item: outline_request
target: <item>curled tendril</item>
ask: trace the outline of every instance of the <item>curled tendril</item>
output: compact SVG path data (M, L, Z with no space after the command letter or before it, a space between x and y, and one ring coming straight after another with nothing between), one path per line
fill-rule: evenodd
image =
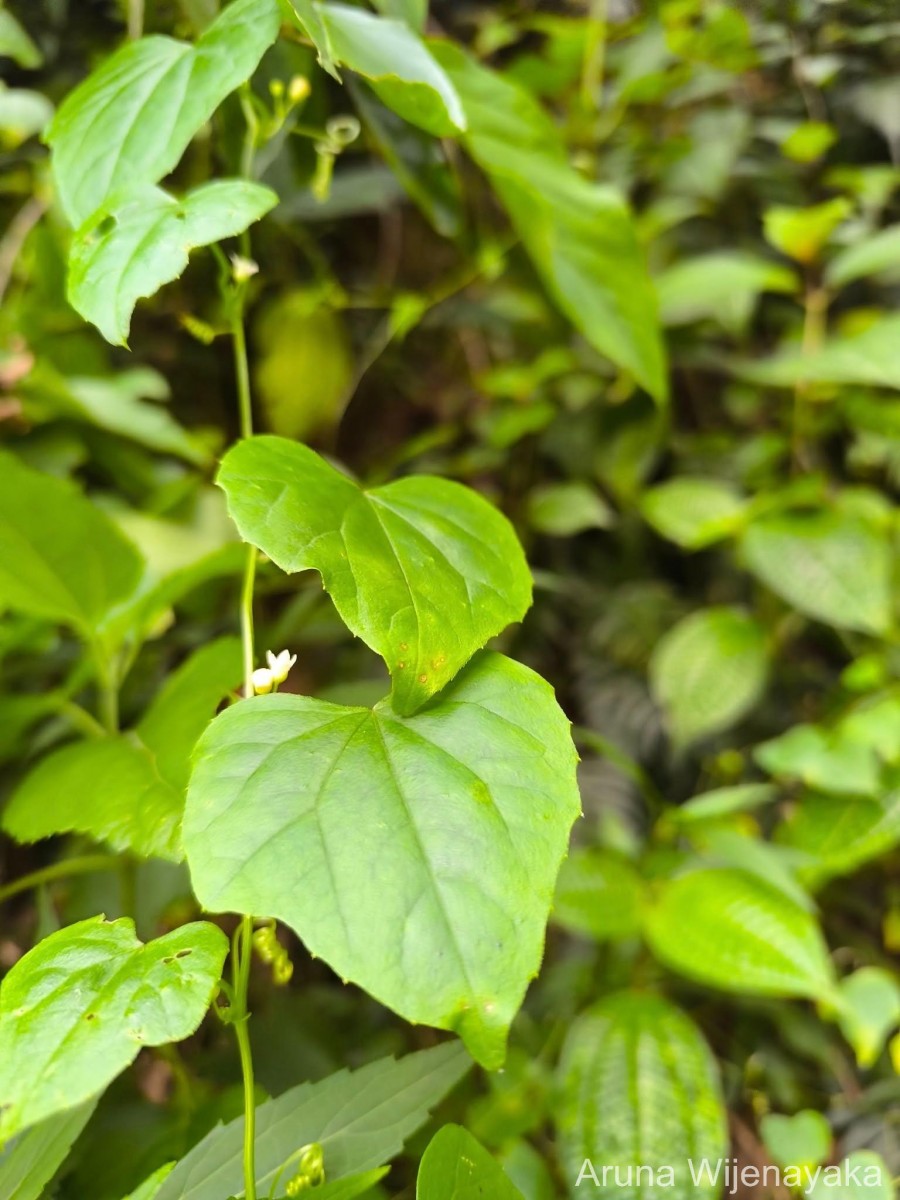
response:
M311 1189L322 1186L325 1182L324 1149L320 1143L311 1143L296 1151L283 1165L275 1177L269 1199L273 1200L276 1190L285 1171L296 1162L296 1171L285 1187L285 1196L290 1197L299 1196Z
M255 930L253 937L253 945L261 961L272 967L273 981L277 987L287 985L293 974L293 964L286 949L278 940L274 922L268 922Z

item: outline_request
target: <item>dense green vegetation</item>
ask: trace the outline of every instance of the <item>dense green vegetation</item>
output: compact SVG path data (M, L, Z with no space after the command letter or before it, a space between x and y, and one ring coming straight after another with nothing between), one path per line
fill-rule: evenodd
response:
M586 1193L635 1200L711 1200L720 1195L890 1200L900 1169L900 639L896 569L900 397L900 15L888 0L581 0L577 1L338 0L6 0L0 3L2 232L0 236L0 758L0 1200L281 1200L285 1197L549 1200Z

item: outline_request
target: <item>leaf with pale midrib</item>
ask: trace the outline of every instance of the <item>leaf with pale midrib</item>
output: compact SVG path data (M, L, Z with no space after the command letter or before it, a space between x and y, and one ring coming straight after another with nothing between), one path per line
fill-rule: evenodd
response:
M118 189L156 183L175 168L192 138L233 90L250 76L278 32L280 17L278 0L233 0L194 45L156 34L126 44L65 98L47 133L57 191L68 219L78 227Z
M544 931L557 873L579 805L570 729L549 685L525 667L494 654L481 654L428 708L408 719L398 718L384 701L372 711L283 694L243 701L218 716L198 745L182 831L195 891L205 909L275 915L293 928L314 954L408 1019L458 1031L475 1057L490 1067L502 1063L507 1029L541 960Z
M745 871L729 868L712 868L692 871L667 881L659 890L645 918L645 932L655 954L668 966L694 980L728 991L775 996L834 1000L833 970L822 934L813 914L790 901L785 894Z
M402 714L412 713L449 682L474 653L510 623L521 619L531 602L530 573L514 531L505 517L475 492L449 480L417 475L365 491L305 446L274 436L259 436L237 444L223 459L217 481L227 494L229 511L245 541L255 545L285 571L317 570L346 625L384 658L393 679L393 704Z
M563 1160L573 1196L581 1195L584 1188L609 1200L715 1200L720 1189L709 1183L694 1184L689 1164L720 1161L728 1146L726 1119L716 1061L699 1031L682 1011L657 995L624 991L601 1001L575 1020L568 1032L559 1069L560 1103L556 1115ZM604 1165L618 1170L617 1178L608 1175L605 1186L598 1187L587 1177L580 1186L574 1186L585 1160L590 1160L601 1179ZM663 1182L662 1168L671 1166L674 1178L670 1187ZM647 1167L655 1182L647 1182ZM639 1179L638 1167L646 1168Z

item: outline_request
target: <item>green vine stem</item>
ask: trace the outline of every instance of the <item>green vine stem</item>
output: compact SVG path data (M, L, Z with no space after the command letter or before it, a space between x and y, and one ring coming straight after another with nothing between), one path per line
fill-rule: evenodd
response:
M116 871L120 869L120 860L116 855L96 854L65 859L21 877L0 888L0 905L20 893L62 879L77 875L103 871Z
M248 1025L250 1014L247 1005L250 969L253 950L253 918L245 915L235 931L232 941L232 986L233 996L231 1022L234 1027L239 1049L243 1081L245 1117L243 1147L243 1168L245 1196L246 1200L257 1200L255 1162L255 1081Z

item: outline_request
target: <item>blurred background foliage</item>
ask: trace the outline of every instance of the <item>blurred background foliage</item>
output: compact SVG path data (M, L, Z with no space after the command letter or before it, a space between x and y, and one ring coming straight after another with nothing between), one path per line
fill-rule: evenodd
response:
M721 1078L732 1151L743 1164L825 1162L873 1149L900 1175L900 702L896 554L900 429L900 14L889 0L575 0L553 3L386 0L375 6L461 44L498 74L500 106L523 96L526 126L509 123L507 146L521 150L533 102L542 105L572 181L535 156L533 193L510 184L493 144L469 152L406 124L351 72L340 87L301 38L281 38L256 73L254 104L264 131L252 170L279 193L280 207L254 231L250 338L258 427L310 442L372 484L411 471L459 478L489 495L515 522L536 576L536 606L503 647L549 677L576 728L584 809L562 877L543 970L517 1023L506 1071L466 1083L446 1109L496 1152L528 1200L562 1196L594 1135L613 1156L723 1145L716 1089ZM76 481L140 547L173 600L127 674L122 717L130 725L185 655L235 628L237 556L212 474L216 456L237 435L231 360L214 255L198 252L182 279L136 310L128 351L112 348L65 303L66 226L55 205L41 133L59 100L122 41L128 14L112 0L9 0L0 10L0 295L0 430L5 448L47 474ZM151 1052L106 1095L52 1194L114 1200L241 1105L228 1035L210 1026L179 1054ZM252 1033L260 1083L267 1092L429 1041L292 947L294 981L278 991L257 979ZM86 687L74 640L41 619L8 613L0 621L0 748L8 797L40 753L71 736L67 703ZM261 574L259 644L298 653L292 688L332 699L371 702L387 687L365 647L349 639L314 577ZM116 873L76 876L8 901L0 936L3 966L57 925L122 906ZM137 867L138 930L146 937L181 922L193 909L185 870L154 859ZM238 166L244 120L232 96L177 169L178 189ZM145 29L192 37L216 15L217 0L146 0ZM0 884L90 847L76 837L22 846L4 838ZM815 981L834 969L843 1007L825 1005ZM594 212L579 202L583 180L600 181ZM402 1163L389 1194L411 1195Z

